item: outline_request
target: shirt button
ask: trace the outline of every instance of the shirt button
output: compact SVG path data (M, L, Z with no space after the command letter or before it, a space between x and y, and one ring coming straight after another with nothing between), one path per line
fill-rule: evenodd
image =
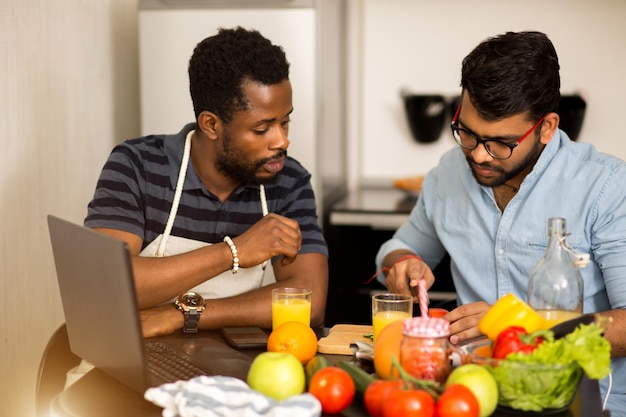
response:
M498 252L501 256L504 252L504 250L503 249L499 249Z

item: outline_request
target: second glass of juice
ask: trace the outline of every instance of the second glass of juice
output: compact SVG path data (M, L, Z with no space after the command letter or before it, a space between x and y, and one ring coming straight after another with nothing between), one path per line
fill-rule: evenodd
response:
M378 335L386 325L392 322L412 317L413 311L413 297L409 295L388 293L377 294L372 297L372 321L374 342Z

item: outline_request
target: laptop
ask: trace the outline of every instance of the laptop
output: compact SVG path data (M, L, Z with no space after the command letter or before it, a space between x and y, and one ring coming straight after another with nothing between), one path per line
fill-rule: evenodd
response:
M167 337L155 339L143 339L128 246L122 241L49 214L47 220L70 346L73 353L134 390L141 393L150 387L203 374L208 375L222 375L232 371L234 362L237 369L248 369L251 359L216 340L203 338L199 347L201 355L194 354L194 360L176 346L176 342L168 343ZM223 367L212 359L225 358ZM231 375L241 377L246 375Z

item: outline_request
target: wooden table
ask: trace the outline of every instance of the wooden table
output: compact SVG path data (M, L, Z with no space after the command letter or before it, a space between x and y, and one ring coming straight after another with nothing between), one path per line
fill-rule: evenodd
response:
M95 368L69 388L58 395L52 403L52 415L60 417L160 417L162 409L143 399L142 395L134 391ZM217 331L201 331L195 335L189 335L178 333L161 338L177 346L202 366L203 362L211 365L212 369L219 368L222 374L239 378L245 380L249 366L255 356L264 350L258 349L235 350L229 347ZM571 409L559 414L554 414L553 417L602 417L600 396L597 382L583 378L579 391ZM360 403L356 402L338 416L351 417L367 417L368 415ZM332 365L341 360L350 360L352 356L338 355L325 355ZM510 415L497 411L492 417L502 417ZM211 353L217 350L221 353L218 357Z

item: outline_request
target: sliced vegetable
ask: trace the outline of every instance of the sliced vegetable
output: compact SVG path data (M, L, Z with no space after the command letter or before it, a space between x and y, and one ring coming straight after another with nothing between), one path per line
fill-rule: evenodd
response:
M478 323L479 330L494 342L500 332L506 328L512 326L520 326L530 333L543 328L544 319L526 303L510 292L496 301Z
M503 359L512 353L520 352L526 354L528 354L535 350L544 340L553 340L552 332L545 330L539 330L529 334L522 326L510 326L498 334L493 347L493 357L499 359Z

